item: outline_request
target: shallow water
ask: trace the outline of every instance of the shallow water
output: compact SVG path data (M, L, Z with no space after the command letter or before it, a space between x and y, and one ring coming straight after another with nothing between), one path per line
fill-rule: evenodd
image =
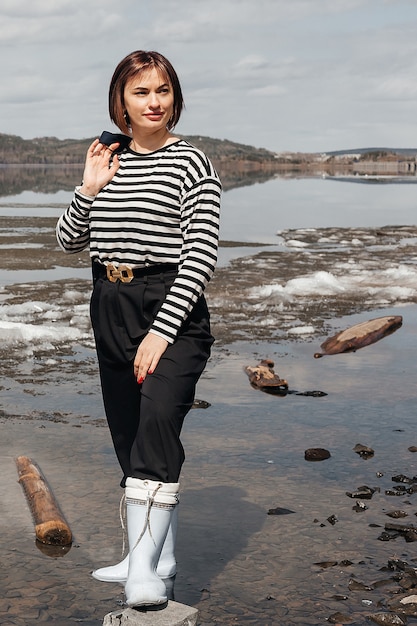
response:
M394 555L413 564L416 549L402 538L386 543L378 540L390 510L404 508L411 523L417 510L417 496L393 497L383 493L393 486L392 475L417 475L417 456L407 450L417 443L415 424L416 389L414 372L415 306L399 310L408 321L394 335L355 353L314 359L315 343L294 342L282 345L237 343L227 351L215 352L198 388L198 397L212 403L208 409L194 409L187 418L183 435L187 456L183 472L178 551L179 568L175 584L175 599L199 608L201 624L320 624L337 611L350 615L358 625L390 594L383 588L360 592L347 589L351 577L368 585L391 577L380 570ZM0 605L1 624L33 624L39 622L100 624L102 617L124 600L121 586L95 582L89 575L91 568L119 559L122 537L118 522L119 474L103 419L94 420L88 408L99 405L99 390L92 387L89 395L73 396L75 406L84 406L84 414L62 414L61 398L70 392L54 394L57 414L45 416L23 412L22 419L6 417L0 420L2 448L2 561L5 565L0 576L5 598ZM30 515L16 479L13 457L23 454L33 457L44 471L74 533L75 545L62 559L45 555L36 547ZM329 395L319 398L289 394L285 397L273 396L252 389L242 367L256 363L263 355L274 359L276 372L288 379L291 391L322 390ZM355 501L345 495L364 484L382 489L366 502L367 511L353 512ZM320 463L305 462L304 451L312 446L328 448L332 457ZM358 443L373 447L376 456L364 461L352 449ZM268 510L279 506L293 512L282 516L267 515ZM323 568L316 563L347 560L352 564ZM34 396L38 407L51 402L51 397ZM327 521L332 515L338 518L334 526Z
M377 540L392 509L405 509L412 524L417 512L417 495L387 496L395 475L417 476L417 455L408 449L417 445L415 368L417 292L414 228L378 231L385 224L368 216L378 211L372 203L367 215L372 225L357 227L355 210L348 225L336 224L333 231L319 231L322 207L333 202L321 192L334 187L337 197L368 204L371 192L363 185L322 181L312 182L292 181L292 194L311 202L316 197L312 213L302 226L285 219L278 238L270 225L262 232L254 230L245 240L274 242L269 248L223 248L225 258L208 293L217 340L210 363L198 386L197 397L212 403L209 408L191 410L182 433L187 455L183 473L175 599L199 608L201 624L320 625L338 611L350 616L354 624L363 624L368 613L379 612L398 585L382 569L393 556L415 564L415 546L400 537L387 543ZM1 339L0 384L2 389L0 510L1 518L0 624L29 626L40 623L100 625L104 616L123 602L123 587L93 581L88 572L119 557L122 543L118 520L119 474L103 416L94 350L88 321L89 275L87 256L65 257L53 243L54 215L36 213L19 224L9 218L21 215L18 207L0 223L0 257L7 270L0 273L0 329ZM33 523L17 478L14 457L23 454L32 457L45 473L73 531L76 542L66 556L50 557L35 546ZM324 338L365 319L393 313L403 316L403 326L391 336L354 353L313 359ZM291 392L322 390L327 396L271 395L252 389L243 368L271 357L280 376L288 380ZM396 198L406 224L413 224L410 185L385 192L384 211ZM353 510L356 501L345 494L363 485L381 488L359 513ZM326 447L332 456L319 464L304 461L304 451L311 447ZM387 579L385 586L359 591L348 590L351 578L368 584ZM247 188L250 206L258 186L260 207L267 202L265 184ZM357 443L372 447L376 454L366 461L352 450ZM27 271L27 255L16 243L42 243L41 248L30 248L31 270ZM243 188L226 202L226 207L241 203ZM279 506L293 512L283 515L268 515L268 510ZM244 224L235 229L235 240L244 241ZM284 183L272 182L269 190L282 192ZM338 563L327 568L316 564L326 561ZM324 284L322 271L333 277ZM383 199L378 189L374 199Z

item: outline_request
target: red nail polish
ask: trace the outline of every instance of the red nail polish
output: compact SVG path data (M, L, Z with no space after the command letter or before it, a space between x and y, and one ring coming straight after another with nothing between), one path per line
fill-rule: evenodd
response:
M153 374L153 370L148 370L148 374Z
M137 383L140 384L142 384L144 380L144 379L141 375L141 377L137 379Z

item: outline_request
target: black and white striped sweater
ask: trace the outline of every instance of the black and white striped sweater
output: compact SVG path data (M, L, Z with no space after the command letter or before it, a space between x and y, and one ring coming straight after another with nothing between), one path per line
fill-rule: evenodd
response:
M91 259L104 263L122 264L137 267L162 263L173 263L179 266L178 275L153 323L151 331L172 343L178 331L212 276L217 258L217 254L221 184L209 159L199 150L184 140L180 140L150 154L139 154L127 149L119 155L120 167L111 181L93 198L82 195L77 188L71 204L59 220L57 226L57 241L65 253L77 253L89 246Z

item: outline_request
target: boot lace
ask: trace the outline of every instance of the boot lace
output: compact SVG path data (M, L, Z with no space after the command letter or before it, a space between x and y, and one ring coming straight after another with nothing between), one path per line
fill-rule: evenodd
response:
M126 520L127 516L126 507L126 497L124 492L120 500L119 507L119 514L120 522L122 530L122 558L124 557L126 549L127 542L127 525Z
M144 526L135 544L132 549L132 552L137 546L148 529L149 534L155 546L157 545L152 535L150 523L150 519L151 509L154 502L155 497L161 487L164 486L160 482L155 489L152 494L148 493L146 502L147 508L145 519Z

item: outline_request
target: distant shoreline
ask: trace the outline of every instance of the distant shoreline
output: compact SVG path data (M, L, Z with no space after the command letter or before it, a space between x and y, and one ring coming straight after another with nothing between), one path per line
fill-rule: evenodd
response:
M231 175L235 177L241 175L243 179L248 175L264 174L266 178L270 178L277 174L298 174L306 176L317 176L321 175L338 176L388 176L417 177L417 161L415 157L372 160L356 160L351 157L340 157L336 159L326 159L322 158L314 160L302 159L297 154L297 158L293 160L287 155L285 162L279 161L264 161L213 159L213 163L222 178L228 179ZM20 163L0 163L0 170L9 171L18 169L23 170L70 170L75 171L82 170L84 164L76 162Z
M364 148L352 150L317 153L285 152L275 152L229 141L200 136L180 136L202 150L211 159L221 179L225 191L236 188L265 182L275 177L346 177L353 181L368 177L399 177L410 182L417 179L417 149ZM87 148L93 139L76 140L72 139L61 140L54 137L46 137L27 140L17 136L0 133L0 196L17 194L26 189L35 189L46 192L62 189L70 189L79 183Z

